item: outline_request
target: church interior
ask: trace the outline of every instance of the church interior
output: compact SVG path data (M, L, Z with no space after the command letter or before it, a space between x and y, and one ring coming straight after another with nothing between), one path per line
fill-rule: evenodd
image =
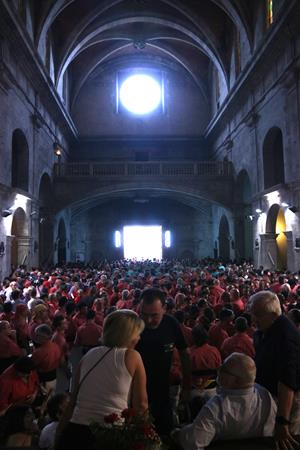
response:
M66 450L139 450L268 449L270 440L277 450L295 450L300 434L300 0L0 0L0 447ZM262 438L264 446L231 444L228 439L245 439ZM108 446L103 444L108 429Z
M123 234L126 226L141 225L146 226L159 225L163 237L167 231L171 237L171 245L162 244L161 258L198 259L207 257L238 261L252 260L255 267L296 271L300 264L300 177L300 99L299 95L300 7L298 0L171 0L106 0L1 0L0 5L0 112L1 116L0 147L2 162L0 169L0 277L6 277L18 266L45 267L70 261L87 263L104 259L115 260L124 257ZM152 80L158 92L143 87L139 93L147 94L155 109L137 109L123 89L130 77L140 77ZM116 232L120 237L120 245L115 245ZM130 93L134 96L138 89L136 83Z

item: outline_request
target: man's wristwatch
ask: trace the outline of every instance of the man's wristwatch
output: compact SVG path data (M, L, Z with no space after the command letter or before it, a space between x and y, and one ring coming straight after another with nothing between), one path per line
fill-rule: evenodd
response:
M283 416L276 416L276 419L275 420L276 424L283 425L290 425L291 423L290 421Z

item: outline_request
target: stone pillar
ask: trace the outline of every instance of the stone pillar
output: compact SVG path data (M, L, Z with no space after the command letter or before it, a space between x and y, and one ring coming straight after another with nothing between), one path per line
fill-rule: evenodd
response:
M277 265L277 252L276 233L266 233L264 234L260 234L260 245L258 259L258 265L262 265L266 269L275 270Z
M295 262L294 243L293 236L293 232L291 231L286 231L284 233L287 239L287 269L293 271L300 270L296 267Z

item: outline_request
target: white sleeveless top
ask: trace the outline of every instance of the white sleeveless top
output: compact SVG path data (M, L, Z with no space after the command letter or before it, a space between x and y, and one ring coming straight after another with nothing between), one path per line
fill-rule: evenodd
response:
M89 425L93 422L103 423L104 416L113 413L119 414L128 407L128 401L130 393L132 378L125 364L125 358L126 348L113 348L96 367L92 370L84 381L80 388L72 417L70 421L78 424ZM80 381L91 367L95 364L108 349L108 347L102 346L90 350L82 359Z

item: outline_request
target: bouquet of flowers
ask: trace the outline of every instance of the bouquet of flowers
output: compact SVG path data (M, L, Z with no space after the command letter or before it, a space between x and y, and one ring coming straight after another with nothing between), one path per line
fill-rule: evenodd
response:
M151 418L148 413L144 415L137 414L135 410L131 408L129 408L122 411L121 415L114 413L104 417L105 424L92 423L90 427L95 437L96 441L95 450L158 450L162 449L162 443L152 423Z

